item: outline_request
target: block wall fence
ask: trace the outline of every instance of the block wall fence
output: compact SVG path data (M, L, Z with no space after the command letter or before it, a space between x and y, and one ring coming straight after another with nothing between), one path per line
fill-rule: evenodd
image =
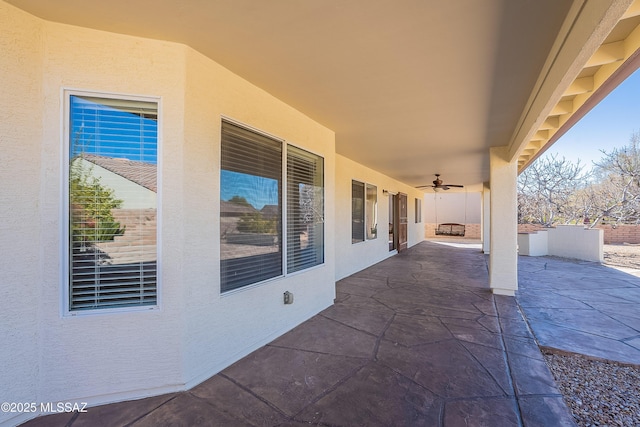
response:
M477 223L473 224L465 224L465 237L451 236L445 236L447 237L454 238L477 239L481 239L481 224ZM425 238L435 238L442 237L435 234L437 224L433 223L425 223Z
M619 225L615 226L609 225L600 225L595 228L604 230L604 244L621 244L625 243L634 244L640 244L640 225ZM465 229L465 234L464 238L469 239L481 239L481 224L466 224ZM518 232L523 233L534 232L545 228L543 226L535 224L518 224ZM437 224L431 223L425 223L425 238L429 239L441 237L435 234ZM446 236L449 238L455 238L455 236Z

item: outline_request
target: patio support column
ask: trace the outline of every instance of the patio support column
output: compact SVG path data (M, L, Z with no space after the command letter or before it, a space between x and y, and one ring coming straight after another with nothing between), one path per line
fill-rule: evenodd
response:
M481 231L482 249L484 254L490 254L490 191L489 182L483 183L483 187L481 203Z
M489 285L494 294L514 296L518 286L517 276L517 161L508 161L508 147L491 147L490 152L490 229Z

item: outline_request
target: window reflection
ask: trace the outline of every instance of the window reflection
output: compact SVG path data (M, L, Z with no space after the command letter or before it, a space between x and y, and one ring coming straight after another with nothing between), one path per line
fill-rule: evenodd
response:
M155 304L157 300L156 289L157 229L157 104L153 102L79 96L71 95L69 108L70 126L68 185L69 208L69 294L70 310L75 310Z
M282 146L280 142L223 121L221 154L220 248L221 262L221 293L282 275L282 210L281 206Z

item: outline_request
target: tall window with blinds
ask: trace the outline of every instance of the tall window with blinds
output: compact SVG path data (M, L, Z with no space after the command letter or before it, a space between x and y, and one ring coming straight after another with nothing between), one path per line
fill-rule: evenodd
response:
M370 184L366 184L352 179L352 243L357 243L377 238L377 225L378 219L377 210L377 186Z
M221 200L220 204L221 250L221 292L225 292L269 279L283 274L282 235L282 143L278 141L227 122L222 123L221 158Z
M365 215L366 221L366 238L369 240L377 238L377 187L374 185L366 184L366 210Z
M223 293L324 263L324 166L322 158L273 138L232 123L222 121L221 151L220 249L221 289Z
M67 189L68 235L67 244L69 257L68 282L69 311L74 312L85 310L104 309L157 305L157 210L158 110L157 102L148 100L132 100L71 94L68 99L68 147Z
M365 185L364 183L352 180L352 243L364 242L365 238Z
M287 272L293 272L324 263L324 191L323 158L292 146L288 146L287 161Z

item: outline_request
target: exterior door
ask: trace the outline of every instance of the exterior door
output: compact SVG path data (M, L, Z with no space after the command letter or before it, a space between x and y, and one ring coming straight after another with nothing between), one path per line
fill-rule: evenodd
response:
M408 217L407 198L407 194L399 193L397 198L398 208L398 252L408 248Z

